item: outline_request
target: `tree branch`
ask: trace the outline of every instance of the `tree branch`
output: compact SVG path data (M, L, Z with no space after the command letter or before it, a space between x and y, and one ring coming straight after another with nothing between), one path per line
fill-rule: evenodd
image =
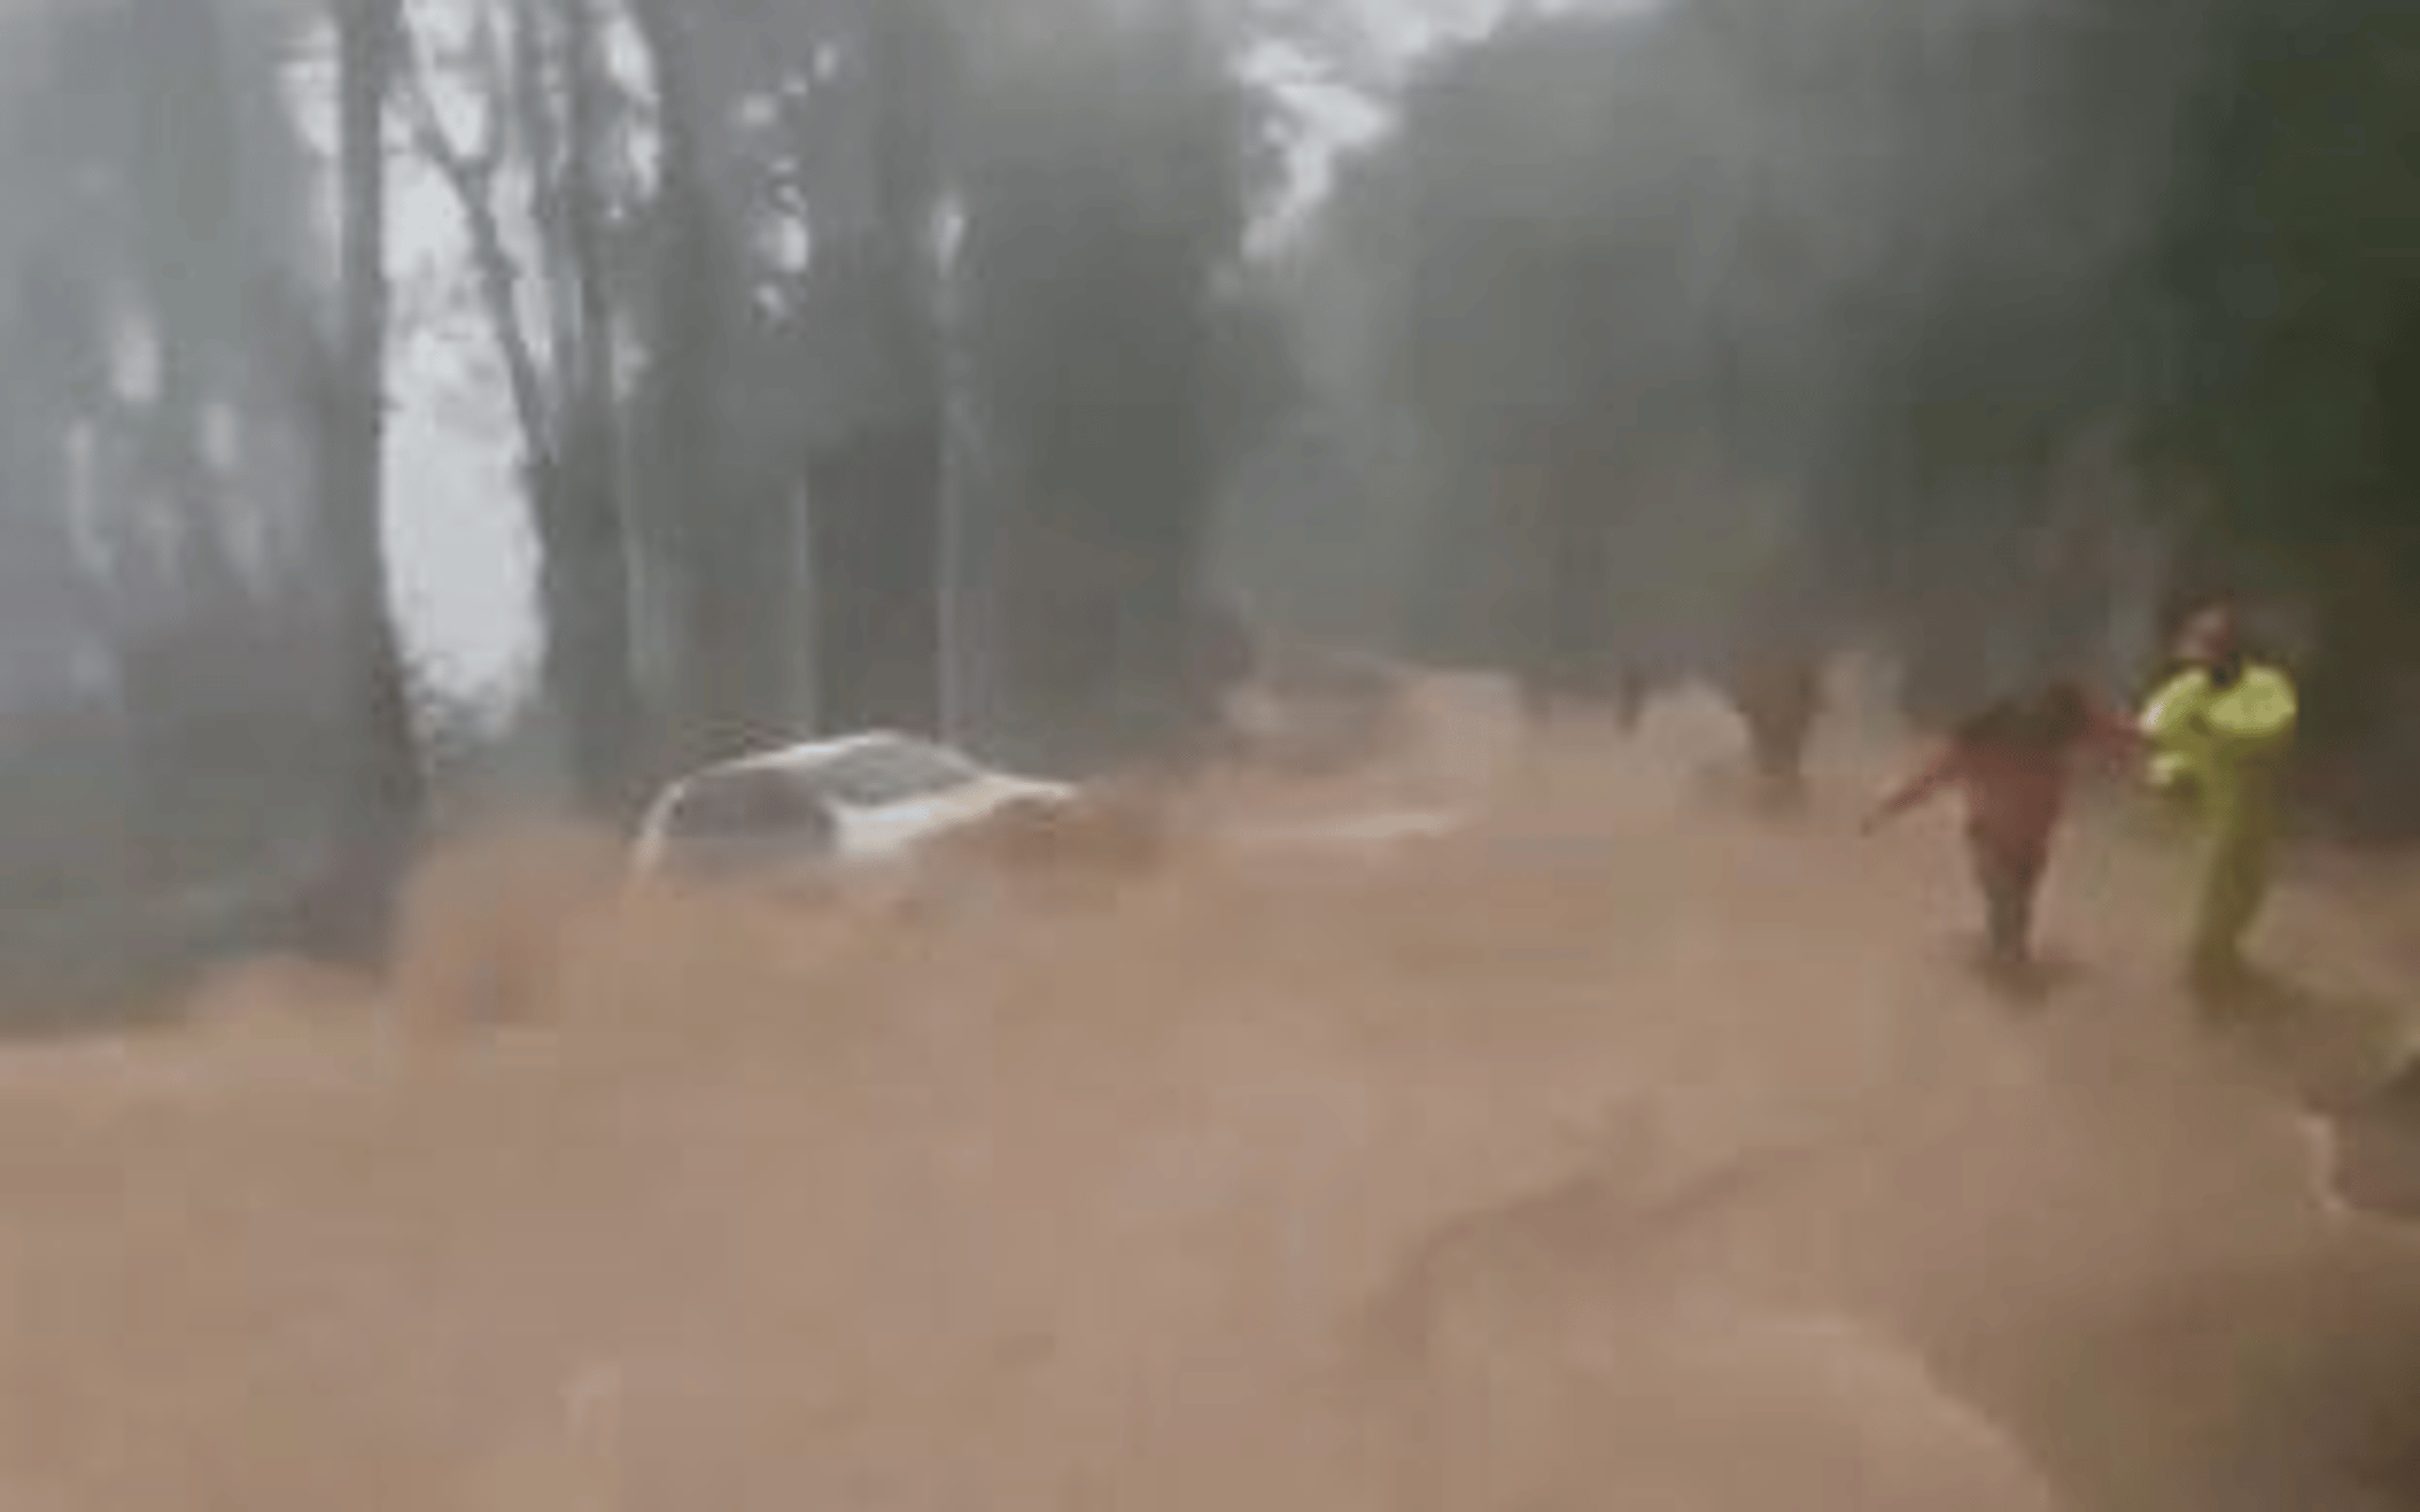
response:
M525 466L549 471L556 464L555 403L520 314L517 294L520 274L508 251L493 193L503 157L502 101L490 96L485 116L488 123L478 146L464 147L446 128L429 87L426 61L414 30L407 23L397 28L398 91L416 147L443 178L455 197L469 243L480 301L505 372L523 446Z

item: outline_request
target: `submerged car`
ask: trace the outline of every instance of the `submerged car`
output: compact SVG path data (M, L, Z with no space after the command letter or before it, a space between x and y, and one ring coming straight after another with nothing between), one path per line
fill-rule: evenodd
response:
M954 748L887 730L798 745L717 764L679 779L659 796L642 820L631 861L636 873L724 877L803 877L904 858L931 842L1020 809L1059 810L1075 806L1078 792L1067 784L992 770Z

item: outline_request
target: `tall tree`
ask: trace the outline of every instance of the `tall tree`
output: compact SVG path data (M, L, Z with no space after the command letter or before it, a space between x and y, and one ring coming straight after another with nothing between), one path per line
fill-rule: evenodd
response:
M655 700L667 764L683 764L777 737L790 722L798 524L799 435L812 417L783 407L801 398L795 370L780 359L792 301L783 259L767 255L774 233L791 220L789 150L778 134L748 131L745 122L780 110L812 63L813 48L800 45L823 22L819 7L760 10L634 0L629 13L644 48L654 101L654 191L645 208L647 251L638 301L641 363L631 426L641 487L633 512L662 652Z
M441 51L416 31L404 35L403 98L417 147L456 199L479 305L502 367L518 438L520 470L537 542L542 693L562 728L577 794L597 811L612 812L632 801L646 773L632 625L633 591L624 481L612 193L604 164L614 147L618 121L595 0L488 0L469 14L459 47ZM437 99L441 87L471 98L473 122L466 131L450 124ZM514 216L507 191L523 187L527 214Z
M100 958L157 964L160 947L190 948L193 920L289 937L297 902L326 905L302 919L321 945L364 944L417 815L419 776L386 592L374 477L344 426L363 414L347 391L347 341L322 298L334 271L311 198L318 161L303 143L300 116L323 97L288 93L293 61L334 52L342 17L209 0L102 0L11 14L11 65L0 174L17 214L0 240L0 388L8 400L0 440L9 516L72 544L43 562L40 532L13 530L9 553L56 593L9 592L12 625L8 660L17 692L4 741L22 754L70 730L83 749L50 748L43 761L71 760L89 779L37 844L11 824L11 852L50 880L48 905L111 923L86 939Z
M1330 257L1366 271L1363 372L1379 375L1420 420L1419 474L1436 481L1426 610L1431 653L1509 662L1540 678L1584 676L1606 656L1721 656L1729 640L1800 641L1845 620L1886 627L1930 648L1954 644L1960 627L1994 622L2046 629L2032 608L2065 568L2033 548L2048 531L2061 458L2088 439L2142 417L2161 319L2151 276L2170 173L2166 145L2192 74L2168 38L2078 6L1938 6L1875 0L1815 8L1750 0L1512 22L1412 81L1397 131L1351 174L1323 233ZM2047 637L1955 646L1955 685L2049 655Z
M2420 567L2420 460L2409 440L2420 413L2420 241L2413 237L2420 187L2409 145L2420 138L2420 113L2407 81L2420 59L2420 17L2370 0L2330 0L2300 7L2227 6L2202 20L2209 81L2180 136L2181 201L2162 245L2172 343L2160 411L2164 457L2205 478L2208 507L2184 522L2222 563L2214 577L2242 579L2256 563L2315 609L2319 645L2307 714L2319 742L2384 741L2374 785L2401 794L2420 728L2390 729L2396 701L2412 706L2409 670L2420 653L2420 616L2411 609ZM2420 825L2420 802L2386 802L2403 826ZM2169 37L2194 35L2171 17Z
M1078 766L1149 756L1183 739L1202 718L1216 625L1204 588L1208 516L1222 459L1220 366L1238 311L1223 291L1241 254L1258 118L1209 39L1182 15L1164 10L1095 22L1073 38L992 58L966 126L965 237L958 262L961 338L995 482L982 504L992 586L985 611L1014 743L1043 760Z
M940 724L942 505L946 412L935 305L937 229L942 205L944 117L954 102L948 38L931 0L858 0L850 29L859 59L861 145L846 185L820 204L818 266L810 271L811 308L835 314L845 308L858 328L859 401L812 446L807 481L814 603L814 685L819 720L836 728L889 726L933 730Z
M356 814L361 857L342 912L373 919L412 838L425 797L406 666L392 613L384 536L384 480L389 318L387 108L396 74L400 0L340 0L335 15L337 50L340 313L322 475L324 521L346 609L343 641L361 750Z
M573 728L572 746L583 792L594 801L622 803L631 797L642 751L630 617L632 606L619 410L617 323L611 289L607 190L601 162L611 147L607 135L607 56L596 0L556 0L566 104L558 166L537 170L560 174L562 218L551 281L570 286L568 318L559 328L557 361L567 372L559 439L550 472L535 495L547 548L543 577L549 668Z

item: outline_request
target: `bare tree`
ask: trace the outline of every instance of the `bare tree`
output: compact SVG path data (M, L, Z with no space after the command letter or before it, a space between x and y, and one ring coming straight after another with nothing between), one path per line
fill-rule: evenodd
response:
M400 38L400 92L414 144L450 191L461 219L480 308L504 372L519 439L520 470L538 540L543 689L564 729L580 795L609 812L632 798L642 738L632 661L631 589L621 481L615 335L601 174L603 63L593 0L496 0L476 10L455 82L474 100L475 125L466 133L450 126L437 101L429 49L409 29ZM515 169L526 184L531 265L515 246L505 194ZM534 303L520 294L534 274L541 292Z

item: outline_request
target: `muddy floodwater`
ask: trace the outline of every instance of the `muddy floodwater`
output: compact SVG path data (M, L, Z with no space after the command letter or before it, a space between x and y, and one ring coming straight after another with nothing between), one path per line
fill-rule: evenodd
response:
M31 1512L1380 1512L2106 1509L2110 1512L2358 1512L2420 1506L2420 1261L2396 1227L2337 1201L2324 1110L2367 1095L2411 989L2420 892L2396 866L2315 863L2288 880L2263 945L2297 986L2245 1023L2201 1022L2172 983L2185 862L2141 815L2098 804L2069 841L2046 905L2057 979L2031 1001L1987 994L1966 965L1964 880L1947 815L1870 842L1853 834L1869 753L1836 753L1806 815L1753 818L1703 774L1730 736L1711 711L1681 705L1632 743L1587 730L1381 779L1204 797L1203 815L1458 802L1470 822L1327 846L1219 846L1214 818L1151 874L1078 887L973 886L910 906L618 900L581 846L539 847L438 878L398 989L372 1000L295 968L257 968L218 987L191 1028L139 1041L0 1052L0 1508ZM434 999L476 989L519 1013L500 1029Z

